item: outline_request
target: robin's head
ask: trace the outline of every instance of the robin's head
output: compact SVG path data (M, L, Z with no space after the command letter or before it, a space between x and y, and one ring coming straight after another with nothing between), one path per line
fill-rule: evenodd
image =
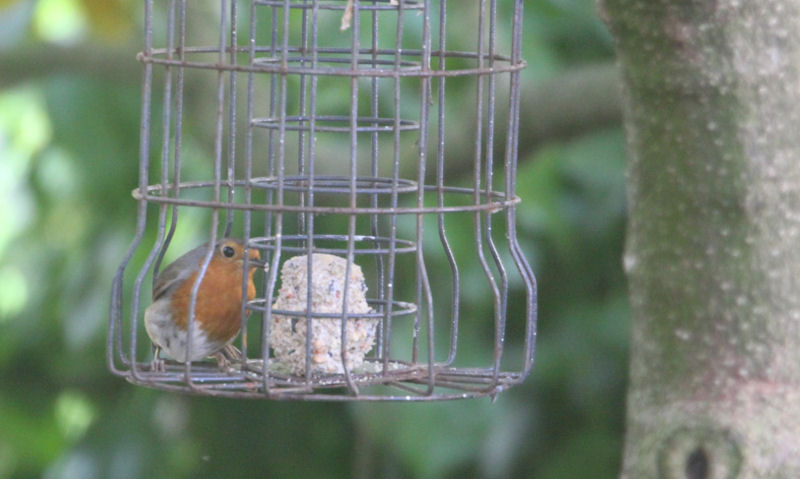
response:
M237 239L227 238L218 242L215 251L215 255L220 261L241 264L244 262L244 243ZM249 249L248 254L249 258L248 263L248 267L256 267L264 265L260 260L260 252L256 249Z

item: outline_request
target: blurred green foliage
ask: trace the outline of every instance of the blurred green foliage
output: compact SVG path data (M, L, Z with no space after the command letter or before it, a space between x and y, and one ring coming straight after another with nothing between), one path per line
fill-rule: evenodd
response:
M520 158L518 192L524 201L518 210L519 239L538 277L540 321L534 372L524 384L501 394L494 404L485 399L429 404L319 404L196 398L136 388L108 374L105 363L105 337L111 279L134 234L136 206L129 193L137 182L140 104L138 81L122 84L94 74L56 72L8 85L0 93L0 248L0 477L94 478L231 477L531 478L616 477L621 453L627 353L628 311L620 263L625 213L623 136L618 124L567 140L539 145L529 156ZM141 10L135 3L82 0L0 1L0 52L23 51L37 45L139 45ZM611 60L611 43L591 0L543 0L526 3L525 55L530 65L524 76L526 86L585 63ZM187 134L186 148L208 149L208 140ZM189 231L176 240L187 247L196 243Z

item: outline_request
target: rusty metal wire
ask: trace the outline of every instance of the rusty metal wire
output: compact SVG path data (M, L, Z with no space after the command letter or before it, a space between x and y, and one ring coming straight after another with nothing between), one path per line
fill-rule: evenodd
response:
M435 400L491 395L522 381L532 368L536 327L536 282L517 240L515 211L520 199L515 195L519 115L523 1L355 0L348 30L340 31L338 22L348 6L346 0L219 0L215 38L195 34L190 25L196 3L185 0L146 0L144 50L137 56L144 66L138 186L131 193L138 204L136 235L113 280L107 351L109 369L133 383L161 389L220 396L312 400ZM177 228L188 209L206 212L210 218L209 245L232 232L235 223L250 249L258 249L269 268L258 275L259 296L241 307L242 331L236 342L245 359L223 367L208 361L184 363L168 360L164 370L151 370L152 356L141 320L150 295L142 293L147 280L157 275ZM329 253L347 259L347 271L360 264L367 279L371 312L356 315L378 321L376 344L359 370L352 370L344 360L342 373L320 374L310 368L311 334L306 340L306 373L295 376L277 368L268 346L274 315L292 315L300 321L340 320L343 345L354 314L313 312L310 295L304 312L274 309L280 266L290 257L309 254L308 270L312 271L311 253ZM182 141L186 126L187 76L201 77L213 95L213 158L190 158ZM453 175L450 135L468 129L473 159ZM347 82L350 94L335 112L320 99L332 81ZM213 253L210 246L192 290L188 329L193 331L197 292ZM349 155L333 169L326 164L340 143L347 142ZM478 291L491 301L491 311L476 311L472 297ZM467 124L452 112L471 108L474 124ZM524 304L508 304L512 286L524 296ZM447 23L456 11L473 24ZM487 346L485 351L464 350L477 339ZM450 231L455 218L472 229ZM467 44L455 32L473 29ZM450 80L462 82L457 90L448 90ZM242 299L246 299L246 274L242 277ZM498 3L511 15L501 20Z

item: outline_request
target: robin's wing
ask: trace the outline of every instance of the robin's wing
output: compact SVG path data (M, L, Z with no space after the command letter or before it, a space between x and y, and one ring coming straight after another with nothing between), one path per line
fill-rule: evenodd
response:
M189 277L196 271L208 251L208 244L206 243L187 252L165 268L158 276L154 282L153 287L153 299L154 301L171 292L184 280Z

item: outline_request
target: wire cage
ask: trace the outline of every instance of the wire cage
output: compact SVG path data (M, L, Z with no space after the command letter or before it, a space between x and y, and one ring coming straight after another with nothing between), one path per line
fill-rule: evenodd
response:
M131 193L138 203L137 233L113 280L107 359L110 370L137 385L206 395L313 400L433 400L493 395L525 379L533 364L536 323L536 282L517 240L515 211L520 200L515 194L519 115L523 1L371 0L217 0L213 1L145 0L145 47L138 57L144 67L138 186ZM224 361L155 359L143 320L150 301L149 285L162 271L181 223L199 219L209 222L209 231L198 250L185 326L190 337L202 327L197 318L198 296L217 244L228 236L243 238L244 264L235 286L241 302L232 346L241 351ZM204 133L214 157L184 140L188 131ZM193 114L188 107L201 96L215 107ZM248 271L254 266L255 295L248 295ZM192 24L201 18L214 24Z

